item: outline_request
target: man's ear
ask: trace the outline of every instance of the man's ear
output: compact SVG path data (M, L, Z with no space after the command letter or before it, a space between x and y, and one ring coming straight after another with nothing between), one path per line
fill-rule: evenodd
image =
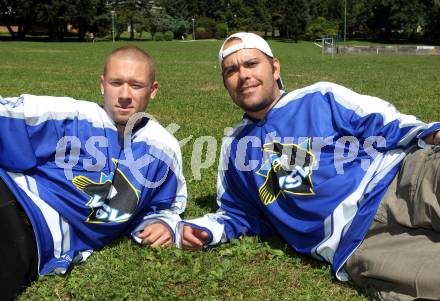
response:
M281 69L280 63L278 59L274 58L272 61L273 69L273 73L274 79L276 82L279 78L280 80L280 67Z
M100 80L100 86L101 94L104 95L104 81L105 81L104 79L104 75L101 75Z
M150 90L150 99L154 99L159 89L159 85L158 81L154 81L151 85Z

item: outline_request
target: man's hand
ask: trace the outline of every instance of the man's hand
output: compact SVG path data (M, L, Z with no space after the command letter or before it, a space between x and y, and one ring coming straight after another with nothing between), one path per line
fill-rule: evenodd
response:
M194 228L188 225L184 225L181 238L181 245L183 249L192 250L200 250L207 242L209 235L207 232L196 228Z
M138 233L138 237L142 239L142 244L152 246L150 247L155 247L159 246L163 247L167 247L171 245L173 241L173 236L169 229L166 225L161 222L156 222L145 227L142 232Z
M440 131L436 131L436 132L430 134L424 138L422 139L424 140L426 144L433 145L440 145Z

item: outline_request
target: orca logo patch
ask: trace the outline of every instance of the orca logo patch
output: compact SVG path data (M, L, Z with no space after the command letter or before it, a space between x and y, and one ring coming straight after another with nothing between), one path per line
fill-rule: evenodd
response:
M116 170L109 175L101 174L100 182L95 182L84 176L77 176L72 179L72 182L76 188L82 191L91 197L87 204L92 210L86 221L86 222L93 223L126 222L135 211L138 205L139 199L139 193L122 172L117 167Z
M283 144L277 141L269 143L263 145L263 150L269 158L264 162L262 166L256 173L265 178L265 182L259 187L259 196L262 202L266 205L273 203L281 194L284 198L286 193L301 195L313 195L312 168L315 164L315 157L311 151L310 140L304 143L304 147L300 145L292 144Z

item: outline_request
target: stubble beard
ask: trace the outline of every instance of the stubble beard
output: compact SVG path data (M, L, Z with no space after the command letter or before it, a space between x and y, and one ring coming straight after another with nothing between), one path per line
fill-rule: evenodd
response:
M268 109L273 103L277 101L276 96L274 92L271 93L271 94L265 97L260 101L259 101L255 104L250 104L248 105L244 99L239 99L236 103L237 105L241 107L244 111L253 113L262 111L263 110Z

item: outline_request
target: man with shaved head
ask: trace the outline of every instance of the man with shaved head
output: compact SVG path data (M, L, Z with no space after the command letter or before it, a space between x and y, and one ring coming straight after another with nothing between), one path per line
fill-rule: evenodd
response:
M25 287L42 275L65 273L72 264L86 260L90 254L111 242L122 234L128 235L139 244L166 247L174 242L175 227L186 205L186 185L182 170L181 154L178 142L163 127L143 113L149 102L159 92L152 58L143 50L132 45L116 49L107 57L100 85L104 100L103 107L91 102L79 101L65 97L34 96L30 95L0 99L0 120L3 130L0 135L0 300L11 300Z
M126 124L131 116L136 112L144 112L150 99L155 97L158 90L158 83L155 79L155 68L151 57L141 49L133 46L126 46L114 50L107 58L104 68L104 72L101 78L101 91L104 96L104 108L107 113L114 121L119 132L122 136Z

